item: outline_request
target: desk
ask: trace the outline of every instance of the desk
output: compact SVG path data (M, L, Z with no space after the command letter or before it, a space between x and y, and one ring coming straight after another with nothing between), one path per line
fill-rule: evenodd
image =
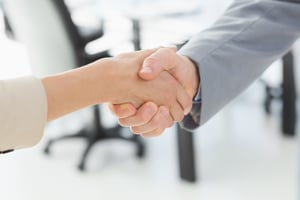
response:
M196 182L197 178L196 173L195 157L193 132L189 132L183 129L178 125L177 126L177 137L178 153L179 165L180 177L184 180L191 182Z
M200 22L202 26L196 26L194 22L196 17L200 12L199 0L190 0L188 4L181 0L163 0L165 1L154 0L150 1L146 0L98 0L97 2L98 13L108 21L113 18L126 18L130 20L132 24L132 29L134 46L134 50L156 47L165 44L178 43L189 38L190 36L199 31L204 23ZM194 20L186 19L174 23L171 19L179 20L185 17L185 15L193 15ZM111 32L119 32L116 28L110 31ZM149 42L149 35L153 36L151 38ZM180 28L177 26L185 26ZM170 34L165 37L168 32ZM159 36L164 35L164 38ZM173 34L175 30L176 34Z

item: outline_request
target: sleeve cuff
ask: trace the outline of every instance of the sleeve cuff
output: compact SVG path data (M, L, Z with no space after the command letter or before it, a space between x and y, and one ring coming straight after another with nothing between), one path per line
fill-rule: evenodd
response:
M0 151L5 151L11 149L18 149L32 146L39 142L43 134L44 127L46 123L47 113L47 100L44 88L40 80L32 76L27 76L25 77L8 80L0 81L0 95L2 99L0 101L0 107L3 112L0 116L1 127L0 130Z
M181 127L189 131L190 131L194 130L200 126L201 108L201 101L194 101L193 104L191 112L187 115L185 117L182 122L179 123Z

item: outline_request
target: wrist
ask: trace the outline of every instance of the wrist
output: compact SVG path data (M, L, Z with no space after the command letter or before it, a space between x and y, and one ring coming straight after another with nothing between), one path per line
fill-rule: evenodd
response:
M46 91L48 103L48 121L55 119L61 116L74 111L82 108L88 106L108 101L111 95L108 85L109 85L111 75L107 61L103 60L104 61L98 61L79 68L62 73L49 76L43 78L42 82Z
M120 80L118 74L117 64L115 63L113 58L105 58L96 61L87 65L87 66L83 68L84 71L82 75L83 79L82 82L86 83L87 88L84 89L91 92L90 97L94 104L102 103L107 102L112 102L116 98L118 98L118 92Z
M129 96L128 91L133 89L132 81L137 78L137 69L133 71L130 62L129 65L127 59L121 58L114 58L108 58L102 59L91 64L95 67L97 71L93 73L97 75L96 81L97 79L98 83L93 84L98 86L97 91L99 91L98 96L98 101L103 102L108 102L116 104L123 103L129 101ZM98 81L102 79L101 84Z

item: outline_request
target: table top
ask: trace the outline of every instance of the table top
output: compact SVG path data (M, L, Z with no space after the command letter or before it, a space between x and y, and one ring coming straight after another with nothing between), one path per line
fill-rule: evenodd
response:
M176 13L187 13L193 11L193 12L199 8L199 0L191 0L187 3L182 0L150 0L152 1L146 0L97 0L98 7L100 12L107 14L120 14L125 15L130 17L143 18L147 18L162 15Z
M225 0L221 2L215 0L211 0L211 2L196 0L127 0L94 0L95 9L97 10L98 14L105 18L107 26L107 30L111 33L117 34L121 30L125 30L128 25L123 19L125 18L130 19L135 19L139 20L141 28L141 48L149 48L156 47L160 45L178 44L188 39L193 35L210 26L230 3L233 1L231 0ZM74 1L84 1L82 0L71 0Z

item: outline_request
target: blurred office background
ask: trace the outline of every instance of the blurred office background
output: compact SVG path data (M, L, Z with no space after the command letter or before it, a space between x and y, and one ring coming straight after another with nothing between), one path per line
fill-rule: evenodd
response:
M186 179L180 175L177 130L175 126L165 131L162 136L152 139L143 140L144 150L142 159L136 155L136 145L122 140L104 140L97 143L91 149L83 171L78 168L78 162L86 144L85 140L77 139L62 141L53 146L49 155L44 154L45 147L50 139L75 132L93 119L92 108L84 109L48 124L45 131L45 136L36 147L0 156L0 199L14 200L61 199L87 199L91 200L102 199L143 199L147 200L162 199L246 200L250 199L263 200L269 199L276 200L297 200L297 138L297 120L293 133L282 133L282 98L276 98L266 107L266 92L271 90L272 96L280 96L283 92L279 89L282 84L282 59L270 66L268 71L247 90L226 107L204 126L192 133L194 139L195 179ZM84 49L92 55L108 47L110 56L140 48L149 48L164 44L182 44L192 35L210 26L232 1L202 0L168 0L164 1L154 0L150 1L142 0L65 0L66 4L76 25L92 29L103 27L105 41L98 40L89 42ZM5 25L4 17L5 9L0 14L0 78L5 79L35 73L34 66L27 47L12 29ZM115 126L116 120L101 106L103 127ZM296 80L299 76L297 67L300 56L300 44L298 41L293 47ZM296 81L296 87L300 88Z

